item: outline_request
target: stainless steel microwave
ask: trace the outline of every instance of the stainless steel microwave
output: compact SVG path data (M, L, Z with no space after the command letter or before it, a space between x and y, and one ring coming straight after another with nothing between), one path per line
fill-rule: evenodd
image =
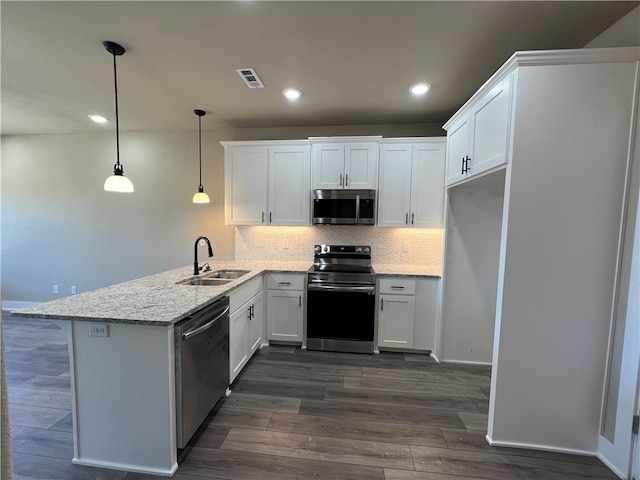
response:
M318 189L313 191L312 222L314 224L353 225L375 225L375 190L352 190L344 189L336 190Z

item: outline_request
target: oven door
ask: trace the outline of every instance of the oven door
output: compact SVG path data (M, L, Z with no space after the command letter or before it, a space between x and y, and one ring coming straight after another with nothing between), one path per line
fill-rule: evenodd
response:
M307 349L312 350L324 350L359 353L373 353L374 349L375 285L352 285L324 283L322 284L309 284L307 291Z

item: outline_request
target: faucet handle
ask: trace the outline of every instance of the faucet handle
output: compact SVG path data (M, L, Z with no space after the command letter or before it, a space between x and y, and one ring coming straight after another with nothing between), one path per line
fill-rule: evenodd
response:
M206 272L211 271L211 267L208 262L205 262L201 268L199 269L203 272Z

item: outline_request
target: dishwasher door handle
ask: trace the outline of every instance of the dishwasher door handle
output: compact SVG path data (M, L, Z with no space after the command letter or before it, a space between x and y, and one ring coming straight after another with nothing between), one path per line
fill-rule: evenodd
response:
M214 325L216 321L228 314L231 306L227 306L220 314L210 321L203 325L197 328L182 335L183 340L187 340L205 331L210 328Z

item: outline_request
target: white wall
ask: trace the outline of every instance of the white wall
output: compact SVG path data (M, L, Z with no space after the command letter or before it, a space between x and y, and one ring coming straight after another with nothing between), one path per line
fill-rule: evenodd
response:
M490 364L493 356L493 343L498 281L498 259L500 248L506 173L502 170L472 181L464 185L448 189L447 228L447 239L444 282L443 317L447 319L442 328L442 361L482 363Z
M633 10L621 19L588 43L584 48L604 48L630 46L640 46L640 5Z
M111 174L115 160L115 136L113 132L87 134L2 136L2 203L1 207L2 301L46 301L70 294L70 287L75 284L81 292L193 263L193 243L198 235L205 234L212 240L217 258L234 259L234 228L224 225L224 185L222 140L296 139L311 136L365 135L404 136L441 136L443 132L437 124L415 124L411 125L386 125L303 127L223 130L202 130L203 184L212 201L210 205L193 205L190 200L198 185L198 130L178 132L121 133L121 160L127 176L132 179L136 191L132 194L115 194L102 191L104 180ZM53 295L53 284L59 285L60 295Z
M223 186L222 163L214 160L223 152L212 137L203 141L203 183L212 200L211 205L193 205L190 200L198 185L197 156L197 132L168 134L154 133L121 135L121 159L127 176L134 182L134 194L116 194L103 191L104 180L111 174L115 160L114 134L6 137L2 139L2 299L16 301L42 301L56 298L51 287L58 283L61 297L70 294L71 284L81 292L190 263L193 255L193 242L200 233L211 237L220 258L233 257L233 229L223 226L222 190Z

